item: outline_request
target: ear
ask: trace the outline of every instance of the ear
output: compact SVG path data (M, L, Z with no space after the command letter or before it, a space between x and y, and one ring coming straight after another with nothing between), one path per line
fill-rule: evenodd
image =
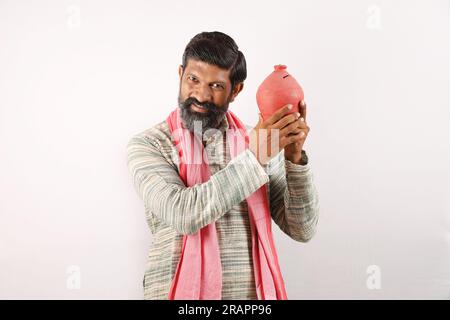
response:
M183 66L181 65L179 65L178 71L180 80L181 80L183 73Z
M233 102L236 97L242 90L244 86L244 84L245 83L241 82L237 84L236 84L233 89L231 96L230 102Z

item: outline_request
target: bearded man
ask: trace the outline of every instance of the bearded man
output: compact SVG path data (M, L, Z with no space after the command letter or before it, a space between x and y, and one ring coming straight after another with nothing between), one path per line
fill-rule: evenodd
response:
M180 80L178 104L163 121L133 136L127 145L128 165L137 192L144 203L147 222L153 237L143 282L145 299L288 299L272 235L271 220L275 221L281 230L297 242L308 242L316 232L319 209L318 194L313 182L312 172L303 146L310 130L306 120L306 103L299 101L299 113L290 112L292 105L283 106L269 118L264 120L260 116L258 124L253 128L247 128L228 107L243 89L247 75L245 58L233 39L224 33L215 31L198 33L186 46L178 72Z

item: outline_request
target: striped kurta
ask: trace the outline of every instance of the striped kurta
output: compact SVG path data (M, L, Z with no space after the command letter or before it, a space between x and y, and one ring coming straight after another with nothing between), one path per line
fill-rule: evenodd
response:
M227 120L225 116L217 132L207 131L204 136L204 145L210 168L211 176L208 181L189 187L185 186L179 175L179 162L178 153L166 121L161 122L154 126L133 136L127 146L128 167L136 190L144 204L146 218L153 240L148 254L147 265L143 280L144 299L168 299L168 293L180 256L183 235L195 233L210 223L216 223L223 273L222 299L257 299L254 280L251 241L251 233L246 198L266 183L272 218L282 231L296 241L305 242L312 238L315 232L318 219L319 205L317 191L314 185L312 172L309 164L297 165L285 159L282 151L266 165L261 166L252 152L247 149L231 160L229 147L226 141Z

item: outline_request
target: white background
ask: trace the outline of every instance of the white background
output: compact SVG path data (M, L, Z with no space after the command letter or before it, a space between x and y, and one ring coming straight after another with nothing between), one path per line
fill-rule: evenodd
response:
M317 235L307 244L294 242L273 225L281 265L290 299L334 298L351 299L450 299L450 3L445 0L423 1L198 1L0 1L0 299L41 299L143 299L142 280L151 236L145 220L143 204L134 189L126 164L126 144L131 136L163 120L176 105L179 84L177 70L185 46L194 35L202 31L222 31L232 36L247 59L248 75L243 92L230 107L245 123L253 125L257 119L255 90L276 64L287 64L289 72L303 85L311 130L306 146L320 198L321 208ZM379 266L381 289L371 289L367 285L370 265ZM74 277L80 280L80 287L72 287Z

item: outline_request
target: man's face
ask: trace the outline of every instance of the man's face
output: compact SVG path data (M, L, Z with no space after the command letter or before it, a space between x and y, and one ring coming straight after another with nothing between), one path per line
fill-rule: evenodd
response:
M181 117L186 127L189 131L194 132L194 125L197 121L197 131L200 127L204 133L209 128L217 128L228 109L229 104L237 94L233 94L229 77L229 71L207 63L200 61L189 59L186 68L183 70L182 66L179 67L180 85L178 100L179 107L181 108Z

